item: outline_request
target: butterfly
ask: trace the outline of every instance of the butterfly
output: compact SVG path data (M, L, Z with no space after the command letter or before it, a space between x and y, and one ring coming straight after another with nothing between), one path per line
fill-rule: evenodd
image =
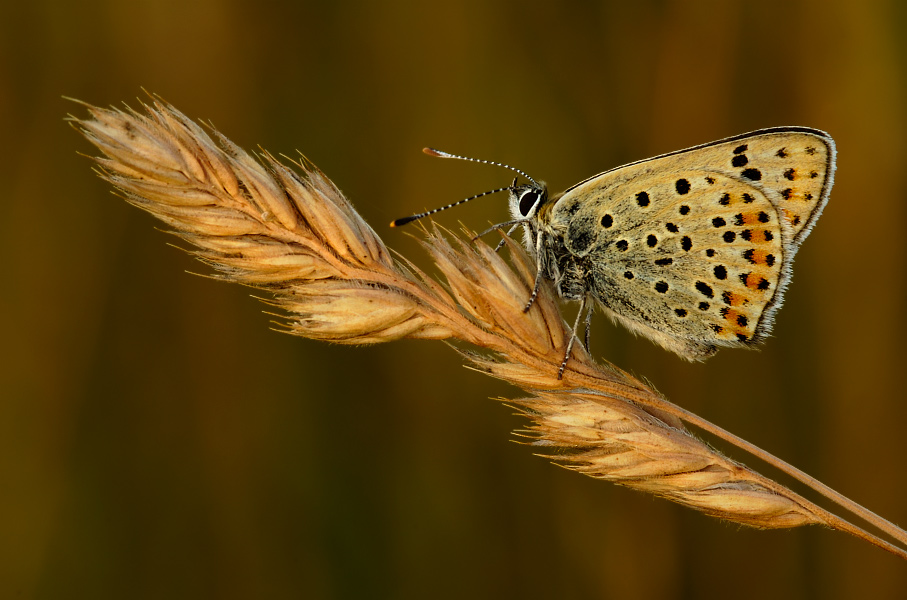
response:
M508 191L511 220L489 228L479 236L497 229L524 229L524 244L538 265L534 287L524 310L531 309L543 278L551 280L560 297L581 303L557 378L562 378L583 314L587 349L592 313L596 303L615 321L690 361L705 360L721 347L751 347L767 338L791 277L792 260L826 205L834 178L837 151L833 139L823 131L802 127L779 127L751 132L624 165L595 175L551 197L545 185L509 165L465 157L426 148L428 155L492 164L510 169L528 180L483 193L440 208L394 221L396 227L488 194Z

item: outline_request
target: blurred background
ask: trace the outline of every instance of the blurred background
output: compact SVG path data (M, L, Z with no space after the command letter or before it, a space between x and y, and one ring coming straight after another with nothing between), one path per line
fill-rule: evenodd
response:
M907 563L843 534L817 528L763 532L723 524L684 508L559 469L510 440L523 421L490 397L513 397L521 392L464 368L454 351L439 342L406 341L368 348L330 346L277 333L249 290L197 277L207 269L177 249L155 220L114 197L80 154L95 152L62 118L85 111L60 95L102 105L137 104L143 88L161 95L191 117L207 119L241 146L294 155L300 149L334 180L391 247L431 269L413 238L385 226L390 220L508 183L510 175L492 167L432 159L419 152L424 145L516 165L558 190L619 164L764 127L796 124L827 130L839 143L838 178L827 209L797 257L795 276L772 336L760 352L723 351L705 364L689 364L597 316L592 351L651 382L670 399L789 461L897 524L907 525L905 350L907 331L907 188L898 182L907 165L907 4L895 2L806 1L734 2L272 2L147 0L128 2L4 1L0 26L0 178L4 182L0 242L6 284L0 297L5 341L0 354L0 598L766 598L907 598ZM443 225L481 227L507 218L504 197L491 197L438 217ZM773 470L717 444L772 477Z

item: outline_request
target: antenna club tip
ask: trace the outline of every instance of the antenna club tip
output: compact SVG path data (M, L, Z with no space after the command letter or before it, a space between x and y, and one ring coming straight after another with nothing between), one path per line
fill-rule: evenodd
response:
M414 215L412 216L406 217L394 220L390 225L392 227L399 227L407 224L420 218L425 215Z
M422 149L423 153L430 156L439 157L444 157L445 153L430 147L426 147Z

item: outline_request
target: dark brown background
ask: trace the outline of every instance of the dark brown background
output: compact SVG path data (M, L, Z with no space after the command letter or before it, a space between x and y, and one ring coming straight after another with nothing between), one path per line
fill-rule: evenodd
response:
M462 367L456 354L440 343L407 341L367 349L331 346L275 333L250 291L185 274L206 269L171 246L154 220L117 199L77 153L92 151L61 119L80 108L59 98L64 94L98 104L135 103L143 85L192 116L211 120L238 144L290 154L299 148L334 179L392 247L428 265L415 243L385 222L509 182L506 171L424 157L424 144L515 164L558 190L617 164L767 126L804 125L828 130L839 143L838 179L827 210L798 256L794 280L773 334L761 352L724 351L704 365L690 365L596 317L593 351L650 380L671 399L792 462L895 522L907 523L905 370L905 293L907 14L904 3L835 1L761 2L323 2L155 1L79 3L45 0L4 4L0 21L0 179L3 183L0 241L6 282L0 301L5 342L0 357L0 596L7 598L779 598L905 598L907 564L848 536L817 528L775 532L741 530L671 504L560 470L508 440L521 420L487 397L519 393ZM497 197L441 216L441 223L479 227L507 216Z

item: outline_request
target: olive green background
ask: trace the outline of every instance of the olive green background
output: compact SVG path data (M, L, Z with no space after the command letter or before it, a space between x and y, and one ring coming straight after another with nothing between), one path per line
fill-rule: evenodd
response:
M815 528L765 533L724 524L684 508L562 470L509 440L524 421L490 398L520 393L463 367L457 355L441 342L407 341L367 348L331 346L273 332L263 307L244 289L188 274L207 270L178 249L152 218L120 201L91 171L90 146L63 122L65 113L85 114L61 94L103 105L138 102L142 87L163 96L191 117L209 119L240 146L293 155L299 148L333 179L391 247L431 268L415 241L386 222L510 182L509 173L492 167L432 159L419 152L426 145L516 165L558 190L612 166L763 127L798 124L827 130L839 144L838 178L827 209L796 259L795 275L773 334L760 353L724 350L705 364L688 364L596 316L593 352L649 380L672 400L776 454L895 522L907 525L905 350L907 331L907 130L907 7L899 2L418 2L62 1L3 2L0 24L0 252L4 271L0 384L0 598L822 598L905 598L907 563L841 533ZM507 217L500 195L439 216L448 227L482 227Z

